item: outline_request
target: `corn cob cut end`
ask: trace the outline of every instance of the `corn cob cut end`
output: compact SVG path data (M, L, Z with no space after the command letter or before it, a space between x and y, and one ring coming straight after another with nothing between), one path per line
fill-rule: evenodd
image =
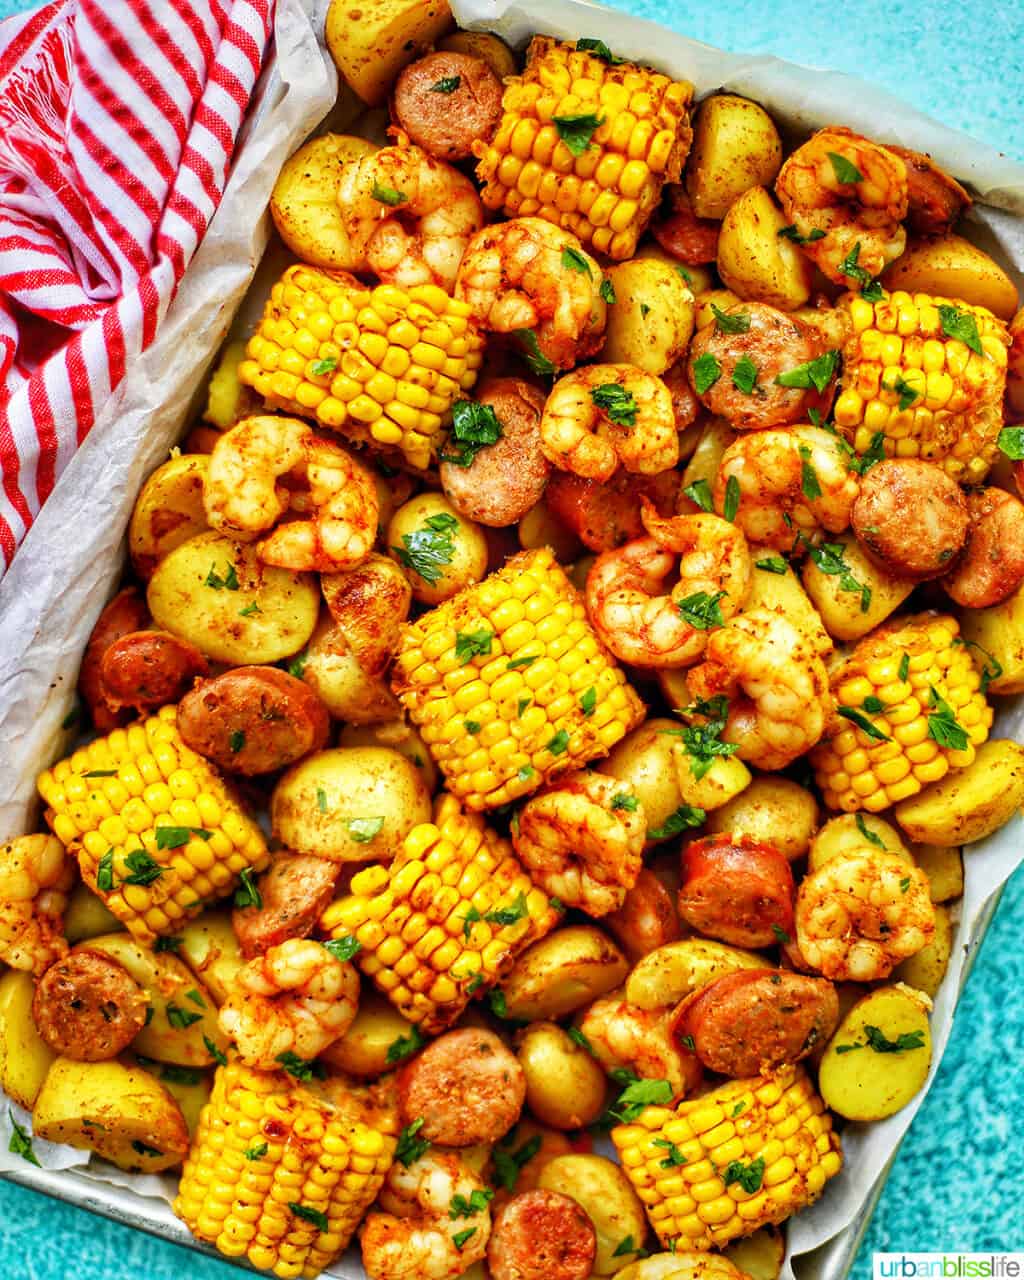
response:
M395 1109L365 1100L336 1080L321 1087L300 1085L281 1072L258 1072L233 1059L218 1069L210 1101L204 1108L172 1208L198 1238L214 1245L227 1257L245 1257L253 1266L281 1277L316 1276L343 1252L378 1191L394 1158L399 1123Z
M453 402L474 385L483 355L483 340L471 321L469 307L433 284L404 290L386 283L369 289L347 274L298 265L290 266L273 287L263 315L238 368L240 382L255 389L269 405L312 420L353 440L379 449L401 451L409 465L423 470L437 457Z
M561 917L545 893L535 887L513 853L510 843L486 826L481 816L464 812L452 795L444 794L437 803L433 822L414 826L391 865L374 865L361 870L352 878L350 895L332 902L321 919L321 926L335 938L354 936L362 945L353 960L404 1016L430 1034L440 1032L456 1020L470 1000L495 984L525 947L548 932Z
M887 457L917 457L941 464L950 476L965 484L979 483L986 476L996 456L1008 359L1009 335L1005 324L983 307L921 293L893 292L874 302L853 293L839 300L849 317L853 331L844 348L841 387L835 406L835 422L856 450L865 453L876 435L882 434ZM976 327L978 351L947 332L950 309Z
M597 57L542 35L532 39L524 74L506 79L502 118L492 140L476 144L483 203L510 216L537 216L573 232L584 244L617 260L629 258L658 203L664 183L678 181L693 136L688 118L694 87L630 62L612 66ZM601 121L580 155L573 155L554 120L590 115Z
M500 570L404 627L393 677L396 692L446 778L449 790L472 810L494 808L531 793L552 777L605 754L643 718L644 707L588 623L583 603L548 547L515 555Z
M270 859L262 832L235 795L204 759L186 747L176 729L176 708L168 705L150 717L97 739L40 774L37 788L48 806L47 818L54 832L78 860L83 879L140 942L150 944L158 936L171 934L212 900L224 897L235 888L244 869L262 870Z
M827 1180L839 1172L842 1164L841 1148L826 1108L801 1067L786 1069L774 1077L731 1081L698 1098L680 1103L675 1109L647 1106L634 1123L615 1127L611 1135L626 1174L640 1198L662 1245L681 1251L705 1251L754 1232L761 1226L779 1223L818 1198ZM684 1157L682 1166L665 1157L667 1149Z
M831 682L836 708L822 741L810 755L826 806L834 810L879 812L973 761L976 748L987 739L994 715L981 690L981 677L966 645L959 639L959 623L949 615L918 614L867 637L832 675ZM942 703L953 713L952 728Z

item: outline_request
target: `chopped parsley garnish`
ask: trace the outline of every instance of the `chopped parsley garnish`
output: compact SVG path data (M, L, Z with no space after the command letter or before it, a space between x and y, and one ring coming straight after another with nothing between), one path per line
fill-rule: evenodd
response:
M666 1139L659 1138L653 1140L653 1145L665 1149L669 1154L659 1162L662 1168L670 1168L685 1165L687 1161L677 1145Z
M696 780L702 779L712 767L715 757L727 757L738 751L738 744L723 742L719 738L727 723L729 704L725 695L719 694L708 700L701 700L684 710L683 714L694 714L704 717L705 723L684 726L678 729L664 730L664 733L679 736L690 761L691 772Z
M863 176L855 164L837 152L826 152L831 164L837 181L842 184L852 184L865 181Z
M186 845L192 837L196 836L206 841L211 838L212 832L203 828L193 827L157 826L155 830L156 849L174 849Z
M560 729L553 736L546 745L546 750L551 754L557 756L562 754L568 749L569 743L569 735L566 730Z
M551 118L556 127L559 136L574 157L579 157L588 150L594 133L604 122L604 117L599 117L592 112Z
M326 790L319 786L316 790L316 801L319 813L326 813L328 808Z
M909 384L902 376L897 376L891 388L899 397L898 407L901 412L906 411L922 393Z
M535 654L509 660L506 665L506 670L512 670L525 669L529 667L537 660L540 655Z
M520 781L526 781L533 777L534 773L533 766L526 764L521 766L517 773L517 776Z
M244 617L253 616L262 612L261 608L256 602L252 602L251 604L239 610L239 616Z
M9 1144L8 1150L34 1165L41 1167L39 1162L33 1151L32 1142L24 1128L18 1123L13 1114L13 1110L9 1107L9 1118L12 1128L12 1133Z
M393 1041L388 1048L386 1056L386 1063L391 1064L399 1062L410 1056L425 1045L426 1041L417 1027L413 1025L409 1036L400 1036Z
M478 735L482 727L480 723L472 720L467 720L463 722L466 732L472 735Z
M814 242L824 238L826 233L818 228L813 228L806 237L800 234L795 224L790 224L778 230L777 236L785 238L798 245L802 245Z
M193 988L185 993L185 997L204 1010L207 1006L205 1001L197 989Z
M306 665L308 661L308 654L304 651L290 660L287 669L288 674L296 678L301 678Z
M957 720L954 711L939 694L933 685L929 687L929 705L936 709L928 715L928 734L939 746L957 751L963 751L967 749L969 742L968 734Z
M449 95L455 92L461 86L461 76L458 75L449 77L443 77L436 82L430 87L429 91L435 93Z
M662 1079L638 1079L626 1085L611 1109L611 1114L623 1123L629 1123L637 1118L647 1105L663 1105L671 1101L674 1091L669 1081Z
M889 1040L878 1026L866 1025L864 1029L865 1041L836 1045L836 1053L842 1054L868 1047L878 1053L898 1053L924 1048L924 1031L918 1030L908 1033L900 1033L895 1040Z
M453 426L451 439L458 445L458 453L441 453L441 459L462 467L470 466L481 448L495 444L503 436L503 428L492 406L468 399L464 399L455 402L452 408ZM457 520L451 525L443 526L450 529L456 526Z
M164 869L152 859L150 855L143 850L134 850L125 857L124 862L130 874L126 875L123 880L124 884L144 886L150 884L162 876Z
M453 1220L474 1216L486 1209L494 1195L494 1191L488 1188L474 1189L468 1198L458 1193L453 1196L449 1208L449 1217Z
M607 304L612 305L617 301L613 283L607 276L602 282L600 286L599 293L601 297Z
M698 807L683 804L671 813L661 827L648 830L648 837L652 839L670 838L686 830L697 828L706 821L706 811Z
M754 1194L761 1188L765 1167L765 1161L763 1157L759 1157L745 1165L740 1161L731 1161L724 1171L723 1178L726 1187L738 1182L742 1189L750 1194Z
M757 384L758 376L758 367L748 356L744 355L734 365L732 376L732 381L735 388L748 395L752 394Z
M93 770L86 772L83 776L88 779L118 776L118 772L115 768L108 770Z
M791 940L789 933L783 928L775 923L770 926L773 934L780 945L788 945Z
M385 205L393 207L397 206L408 201L408 196L403 192L378 183L374 183L371 193L373 199Z
M253 878L252 868L244 868L239 875L241 883L235 892L233 898L234 906L239 908L254 907L258 909L263 905L262 898Z
M310 372L315 376L324 376L330 374L336 369L337 361L335 357L329 356L321 359L315 362L311 365Z
M321 1076L324 1072L320 1064L303 1059L290 1050L277 1056L275 1060L286 1072L301 1082L308 1082L315 1076Z
M778 374L774 380L776 384L787 388L812 389L823 392L834 374L839 354L838 350L834 349L824 353L815 359Z
M462 918L463 922L463 936L466 941L470 940L472 924L481 920L482 916L477 908L471 904Z
M495 633L487 629L483 628L475 632L456 632L455 654L461 665L465 666L476 656L486 656L490 654Z
M519 699L517 703L517 715L522 716L524 712L530 705L532 701L532 697L527 696Z
M904 894L908 892L911 882L911 876L906 876L900 880L899 885L901 893Z
M728 594L722 590L713 594L701 591L677 601L677 607L682 618L692 627L698 630L707 630L715 626L723 626L725 621L721 613L719 601Z
M561 260L562 266L577 273L592 277L591 269L586 259L580 251L568 245L562 251Z
M166 1006L165 1012L168 1023L175 1029L184 1030L202 1018L202 1014L193 1012L183 1009L170 1001Z
M732 334L747 333L750 328L750 313L741 311L731 315L723 311L712 302L711 307L714 317L716 328L723 333Z
M717 359L710 353L703 353L694 362L692 368L694 387L698 395L703 395L717 382L721 375L721 367Z
M798 535L804 541L811 559L818 569L826 576L838 576L840 589L859 593L861 597L860 612L866 612L870 605L872 593L870 586L861 582L854 577L850 567L844 558L845 546L839 543L822 543L819 547L808 543Z
M246 1160L252 1162L263 1158L268 1153L268 1143L264 1142L246 1150L244 1153Z
M593 402L607 417L611 422L621 426L632 427L636 425L637 404L633 395L618 383L605 383L592 389L590 394Z
M618 811L635 812L638 807L638 801L636 797L622 792L618 792L613 795L610 808L614 811Z
M230 750L233 754L237 754L245 745L246 740L244 731L240 730L235 730L230 734L229 741L229 746Z
M225 573L222 577L216 570L216 564L211 565L208 575L204 581L204 585L215 590L227 589L233 591L239 590L240 586L235 565L229 562Z
M861 835L870 843L884 850L887 847L882 839L878 834L867 827L864 817L861 813L857 813L855 819L857 828Z
M430 584L436 584L443 575L445 567L454 561L455 549L452 534L458 526L458 520L450 513L440 512L426 518L420 528L402 536L403 547L393 546L392 549L401 564L414 572L424 581ZM458 465L468 465L459 461Z
M541 1146L541 1136L537 1134L526 1142L516 1152L510 1152L502 1148L514 1138L514 1132L493 1148L492 1154L496 1179L503 1188L510 1192L514 1191L518 1176L524 1165L536 1155Z
M347 824L349 834L355 843L367 843L373 840L382 830L385 818L381 815L366 817L358 817L350 819Z
M203 1041L205 1046L211 1057L218 1066L226 1066L228 1061L226 1055L209 1036L203 1035Z
M885 459L885 437L883 432L877 432L872 435L867 448L863 454L849 461L848 465L849 469L863 476L873 466Z
M509 926L516 923L528 915L528 905L524 892L520 891L512 903L508 906L495 909L486 913L483 918L488 922L503 927Z
M627 60L614 54L603 40L592 38L579 38L576 43L576 50L582 52L588 52L608 65L620 65Z
M861 247L861 242L857 241L837 270L842 274L861 285L860 293L867 301L880 301L884 295L883 288L877 279L873 278L867 270L858 264Z
M755 567L767 572L778 575L785 575L788 571L788 564L786 560L780 556L774 556L761 559L755 562Z
M590 717L594 712L596 708L597 697L596 686L590 686L578 699L579 706L585 717Z
M975 641L967 640L962 637L956 637L953 643L965 645L969 649L975 649L984 656L985 660L981 673L980 691L986 694L991 681L1003 675L1003 668L997 658L990 652ZM909 667L909 657L905 656ZM905 679L905 675L900 677Z
M1024 426L1012 426L1001 429L997 438L998 447L1008 458L1015 461L1024 460Z
M557 372L557 366L541 351L536 333L531 329L524 329L513 330L513 335L519 339L521 345L523 357L531 371L540 376L551 376Z
M141 1140L136 1139L131 1142L132 1147L139 1155L153 1157L157 1158L162 1157L164 1153L161 1150L143 1143Z
M165 936L157 938L153 948L155 953L168 952L177 952L183 944L184 940L181 936Z
M870 738L876 741L891 741L891 737L880 729L858 709L840 705L837 709L837 714L850 721Z
M498 988L492 988L487 995L488 1006L496 1018L503 1019L507 1019L507 1005L506 998L503 991Z
M797 449L801 460L801 489L804 497L809 501L813 501L823 496L817 473L811 461L811 451L808 445L800 444Z
M619 1243L613 1252L612 1257L616 1257L625 1256L633 1254L640 1254L645 1252L637 1247L631 1234L624 1237Z
M593 1056L594 1056L594 1050L592 1044L579 1027L571 1026L567 1028L567 1036L575 1043Z
M683 489L683 494L696 504L702 510L709 513L713 512L713 500L709 482L705 479L698 479Z
M326 1233L329 1229L329 1221L325 1213L312 1207L295 1202L288 1202L289 1209L298 1217L313 1224L322 1233Z
M906 682L909 673L910 661L910 657L908 653L904 652L901 658L898 670L899 680Z
M353 935L346 935L340 938L325 940L322 945L332 956L340 961L348 962L362 949L362 945L358 938Z
M730 475L726 484L723 507L723 517L730 522L734 521L740 506L740 488L738 478L734 475Z
M985 354L980 339L976 318L968 312L961 311L952 305L939 304L937 308L943 332L947 337L961 341L972 351L981 356Z

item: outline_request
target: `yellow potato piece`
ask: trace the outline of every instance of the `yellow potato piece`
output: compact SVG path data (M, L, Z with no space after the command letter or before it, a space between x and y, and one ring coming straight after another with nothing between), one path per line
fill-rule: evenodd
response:
M940 903L934 909L935 930L931 940L921 951L901 962L893 971L892 977L898 981L923 992L930 997L935 997L948 967L952 946L953 927L949 909Z
M627 1002L644 1010L654 1010L677 1003L686 996L724 975L742 969L757 969L767 967L768 963L764 957L752 952L707 939L692 938L666 944L649 953L639 961L627 978L625 992Z
M514 53L504 41L491 33L459 30L447 35L437 43L437 49L462 53L476 57L487 63L500 79L516 74L518 67Z
M771 187L782 165L782 144L776 126L764 108L755 102L731 94L714 94L702 102L694 120L694 135L686 166L685 182L694 214L699 218L723 219L733 201L753 186Z
M950 233L939 238L910 239L904 251L883 273L882 282L887 289L921 292L984 307L1003 320L1010 320L1018 306L1017 289L1008 275L988 254L961 236Z
M896 805L894 812L897 821L909 838L916 842L949 845L960 845L982 840L1006 824L1024 802L1024 746L1011 740L991 739L978 748L974 761L967 767L950 773L944 778Z
M725 1249L725 1256L752 1280L778 1280L785 1256L785 1239L778 1226L768 1225L746 1237L732 1242Z
M362 100L371 106L384 103L401 68L426 52L453 24L447 0L362 0L355 6L351 0L332 0L326 19L325 37L328 47L341 75Z
M35 983L32 973L10 969L0 980L0 1087L17 1103L28 1110L32 1109L51 1065L57 1056L43 1040L36 1027L32 1014Z
M177 953L192 972L205 986L218 1006L226 1000L238 971L244 963L237 937L234 931L229 912L223 910L206 912L184 924L179 935L182 941Z
M587 1049L572 1039L565 1029L552 1022L535 1022L521 1032L517 1039L517 1056L526 1078L526 1103L530 1111L540 1122L561 1130L577 1130L594 1122L603 1111L607 1090L607 1080L603 1069Z
M597 1238L597 1251L593 1267L593 1276L608 1276L619 1272L622 1267L635 1259L635 1252L616 1253L625 1239L630 1236L639 1246L645 1237L647 1226L643 1206L621 1168L610 1160L596 1155L565 1155L552 1160L541 1173L538 1185L543 1189L562 1193L575 1200L587 1214L593 1224Z
M706 829L709 833L728 833L747 836L772 846L789 860L803 856L807 851L818 822L818 804L813 794L795 782L773 774L755 777L748 787L722 807L709 813Z
M836 856L869 855L875 852L893 854L909 862L915 861L897 829L885 820L871 813L837 815L829 820L814 837L808 856L808 872L814 872Z
M609 268L606 275L614 287L615 303L608 310L602 358L606 361L631 364L655 375L661 375L684 354L693 331L694 319L694 296L675 267L652 258L636 258Z
M809 637L819 655L824 657L833 651L833 642L826 629L822 617L806 592L796 571L776 552L768 548L750 546L752 569L750 585L741 613L757 608L764 608L785 617ZM784 572L777 571L784 566Z
M863 589L853 590L842 587L842 574L825 574L808 555L802 573L803 586L830 636L839 641L855 641L876 628L909 596L915 584L888 574L868 559L851 532L829 538L830 542L842 546L842 557L856 582L870 591L866 609Z
M571 1013L621 985L629 969L628 962L619 948L599 928L581 925L563 928L535 943L520 955L511 971L501 984L508 1018L530 1022L540 1019L555 1019Z
M362 251L352 244L337 198L338 189L344 169L351 162L374 153L378 149L373 143L358 137L328 133L309 140L285 162L271 195L270 210L279 235L301 261L328 269L359 270L365 266Z
M377 1077L404 1060L403 1051L413 1052L427 1042L386 998L372 989L363 989L356 1017L344 1035L329 1046L323 1055L324 1061L332 1068L360 1077Z
M64 934L68 942L73 945L99 935L123 930L125 926L110 911L105 902L80 881L72 890L64 916Z
M764 186L753 186L734 200L724 217L719 238L717 263L722 282L742 299L758 300L787 311L803 305L810 296L813 275L809 259L792 243L777 234L787 223Z
M913 859L929 879L930 895L933 903L942 903L961 896L964 888L963 858L960 849L954 846L923 844L914 844L912 851Z
M140 577L148 579L165 556L208 527L203 501L203 487L209 464L208 455L192 453L174 455L149 476L136 500L129 526L128 539L132 563Z
M1002 603L983 609L964 609L958 614L963 639L976 647L973 652L978 662L997 672L989 681L988 688L990 692L1000 694L1018 693L1024 691L1024 585Z

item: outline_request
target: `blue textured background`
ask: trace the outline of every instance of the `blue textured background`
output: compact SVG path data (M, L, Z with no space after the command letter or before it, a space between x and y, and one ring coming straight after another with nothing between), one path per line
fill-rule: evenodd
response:
M1024 870L1011 881L970 980L940 1072L897 1159L853 1273L857 1280L870 1276L871 1250L983 1250L1024 1248L1020 1203L1024 1197L1024 1162L1020 1158L1020 1063L1024 1058L1024 951L1017 936L1024 916ZM1016 156L1024 158L1024 140L1019 87L1024 81L1024 44L1020 40L1020 0L992 6L989 0L939 0L929 5L916 0L845 0L842 6L798 0L717 0L691 12L662 0L616 0L619 9L672 25L687 35L730 50L774 54L805 64L834 66L888 86L917 107ZM228 1280L239 1271L0 1182L0 1273L12 1280L113 1280L175 1280L186 1271L192 1280ZM0 18L27 7L14 0L0 0Z

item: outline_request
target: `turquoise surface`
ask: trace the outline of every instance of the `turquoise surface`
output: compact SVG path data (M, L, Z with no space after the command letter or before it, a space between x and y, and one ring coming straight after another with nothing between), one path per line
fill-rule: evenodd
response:
M1024 953L1017 934L1024 916L1024 870L1009 885L968 984L940 1072L898 1156L852 1274L858 1280L870 1276L872 1250L1004 1250L1024 1248L1024 1226L1019 1207L1024 1197L1024 1162L1020 1158L1020 1064L1024 1059ZM917 107L1015 156L1024 157L1024 134L1019 87L1024 81L1024 43L1020 39L1020 0L923 4L894 0L848 0L842 6L798 0L729 0L694 10L653 0L619 0L615 8L667 23L689 36L735 51L774 54L807 64L834 66L888 86ZM0 1182L0 1274L11 1280L167 1280L230 1280L234 1269ZM0 0L0 18L27 7L9 0Z

